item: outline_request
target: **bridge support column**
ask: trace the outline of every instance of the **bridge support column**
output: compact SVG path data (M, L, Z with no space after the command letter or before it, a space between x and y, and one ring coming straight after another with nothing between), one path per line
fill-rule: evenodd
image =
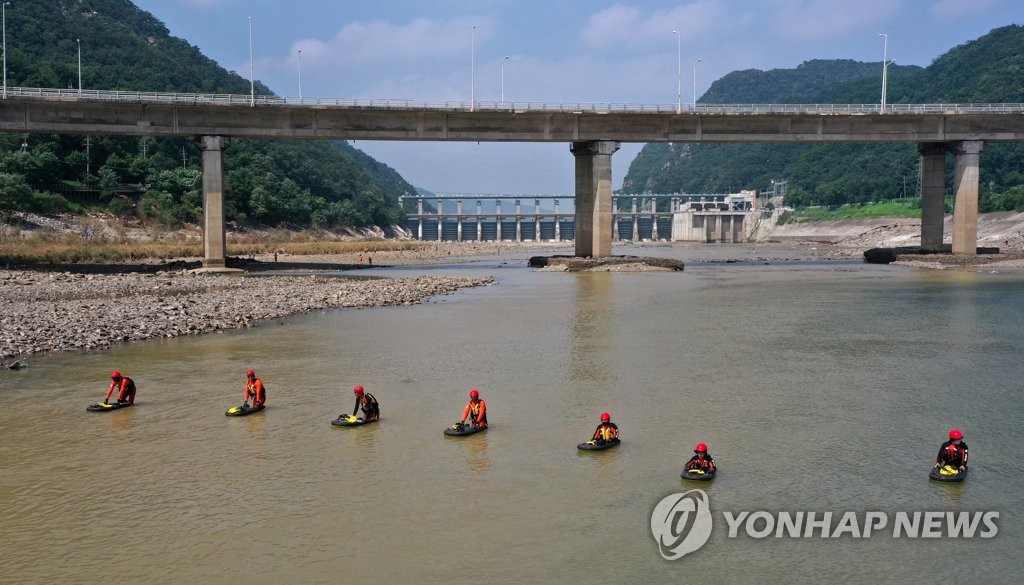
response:
M517 199L515 202L515 242L522 242L522 227L521 223L522 219L521 214L521 202Z
M479 200L477 200L476 205L476 241L480 242L483 241L482 222L482 202Z
M612 197L612 241L620 241L619 229L618 220L615 215L618 210L618 197Z
M637 198L633 196L632 201L631 209L632 215L632 242L639 242L641 238L639 234L639 225L637 213L638 213Z
M935 251L941 249L943 241L945 182L945 164L948 147L947 143L920 143L919 148L921 159L921 187L922 209L921 247L926 250Z
M555 198L554 203L554 238L556 242L561 241L560 227L559 204L559 200Z
M457 210L456 214L457 224L457 232L456 241L460 242L463 241L463 228L462 224L463 218L462 200L460 198L457 202Z
M952 242L952 254L976 255L977 251L977 232L980 153L983 147L983 141L963 141L955 148L955 172L954 179L955 195Z
M611 205L612 182L611 169L611 157L619 148L620 144L616 141L586 141L572 143L570 150L575 158L575 189L576 193L575 208L575 255L579 257L606 257L611 255L612 210Z
M226 139L221 136L201 136L200 143L202 154L203 169L202 176L204 219L204 268L219 269L225 268L226 248L226 237L223 204L224 200L223 187L223 150L226 145Z
M495 201L496 205L496 241L500 243L502 240L502 222L501 199Z
M424 206L422 197L417 200L417 212L418 216L417 235L417 239L421 241L423 240L423 218L422 218Z
M542 242L541 233L541 215L540 200L536 198L534 206L534 213L535 235L534 242Z

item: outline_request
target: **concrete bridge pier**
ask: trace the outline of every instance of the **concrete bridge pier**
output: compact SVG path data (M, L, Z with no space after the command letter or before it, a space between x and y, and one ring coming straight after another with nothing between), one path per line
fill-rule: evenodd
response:
M502 219L501 200L499 199L495 201L496 207L496 241L500 243L503 239L502 232Z
M480 242L483 241L482 216L482 203L479 199L476 202L476 241Z
M640 242L640 223L637 219L637 198L633 197L633 207L630 208L633 213L632 220L633 218L633 242Z
M463 241L463 228L462 224L463 218L462 200L458 199L456 202L457 206L456 214L457 224L457 230L456 241L460 242Z
M521 223L522 219L521 212L521 204L520 200L516 199L515 202L515 242L522 242L522 234Z
M554 203L554 241L561 241L560 227L559 206L559 200L555 198Z
M542 242L541 233L541 217L540 200L535 198L534 209L534 227L535 233L534 242Z
M199 143L202 153L203 170L202 175L204 219L204 257L203 266L207 269L218 270L226 268L226 236L224 216L223 169L223 150L226 145L226 139L221 136L201 136Z
M952 242L952 254L976 255L977 251L977 233L980 153L983 147L983 141L972 140L960 142L955 149L955 164L954 183L955 195Z
M921 186L922 208L921 247L926 250L937 251L942 247L943 237L945 182L945 164L948 147L947 143L919 143L919 150L921 157Z
M620 241L619 228L618 221L614 218L614 214L618 209L618 197L612 197L612 210L613 214L612 221L612 237L613 241Z
M620 147L619 141L602 140L573 142L570 149L575 158L575 190L576 194L575 209L575 256L580 257L607 257L611 255L612 212L611 199L612 190L611 157Z

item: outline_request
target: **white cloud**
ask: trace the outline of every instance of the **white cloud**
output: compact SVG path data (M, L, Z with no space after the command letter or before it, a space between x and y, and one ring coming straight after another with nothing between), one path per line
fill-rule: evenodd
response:
M820 0L804 0L797 2L793 1L766 3L760 7L767 9L777 6L773 14L767 14L765 32L791 40L804 41L819 41L844 37L853 34L860 34L873 31L887 21L900 10L902 2L898 0L862 0L852 1Z
M347 24L328 40L304 39L293 43L292 52L302 49L304 64L308 56L311 65L347 62L361 65L386 63L399 60L407 63L463 54L468 58L473 40L473 25L477 27L475 33L476 43L483 43L490 34L490 25L486 22L476 22L466 19L442 21L425 18L418 18L403 25L398 25L382 20L358 21Z
M606 47L617 50L624 46L645 47L655 44L661 44L671 41L672 29L681 31L683 42L703 38L709 30L722 27L722 23L736 23L727 10L725 3L711 0L702 0L664 10L646 12L638 6L618 3L591 16L581 33L582 42L591 47Z
M971 15L991 8L999 3L993 0L939 0L930 7L929 12L932 16L945 20L958 18Z

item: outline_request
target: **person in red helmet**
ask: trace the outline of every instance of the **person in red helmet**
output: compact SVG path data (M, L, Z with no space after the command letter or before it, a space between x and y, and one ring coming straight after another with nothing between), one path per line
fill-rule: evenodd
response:
M266 401L266 389L261 379L257 378L254 371L250 369L246 372L247 382L246 382L243 408L248 407L249 400L252 399L253 403L252 408L256 409L262 407Z
M715 470L716 466L714 460L708 452L707 444L703 443L698 443L694 449L694 454L685 465L685 469L699 469L705 472Z
M962 472L967 469L968 457L968 446L963 440L964 435L959 429L952 429L949 433L949 440L943 443L940 448L934 468L938 468L948 465L956 468Z
M363 386L357 384L353 389L356 399L355 405L353 409L352 416L356 416L357 412L362 408L363 416L363 420L370 421L379 419L380 413L379 404L372 394L365 392Z
M104 399L103 404L107 403L116 388L118 392L116 400L119 405L133 405L136 392L136 387L134 381L128 377L115 370L111 375L112 382Z
M487 427L486 403L479 398L479 391L474 388L469 393L470 399L465 408L460 422L464 424L468 417L471 427Z
M610 413L605 412L600 415L600 423L597 427L591 439L596 442L601 443L617 439L619 435L617 425L611 421Z

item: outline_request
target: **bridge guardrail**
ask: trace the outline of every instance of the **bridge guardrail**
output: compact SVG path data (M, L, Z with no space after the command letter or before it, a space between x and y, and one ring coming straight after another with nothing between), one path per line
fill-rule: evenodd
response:
M874 114L883 112L879 104L689 104L679 113L676 104L642 104L619 102L583 102L553 103L529 101L449 101L435 102L420 100L385 98L355 98L283 97L268 95L214 94L133 91L6 87L4 99L50 99L112 102L202 105L277 106L284 105L350 108L455 111L476 111L526 113L536 112L585 113L656 113L689 115L710 114ZM885 104L884 113L891 114L952 113L961 114L984 113L1024 113L1024 103L941 104Z

